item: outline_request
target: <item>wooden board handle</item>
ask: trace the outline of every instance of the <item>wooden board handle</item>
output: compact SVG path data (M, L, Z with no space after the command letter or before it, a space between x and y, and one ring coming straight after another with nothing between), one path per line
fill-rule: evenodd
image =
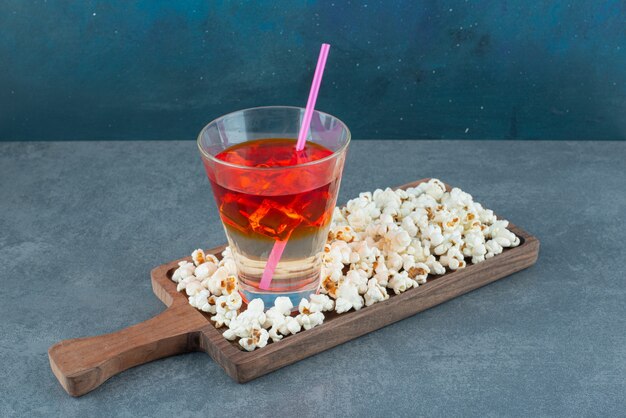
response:
M198 346L198 331L207 321L198 311L190 311L184 303L171 306L163 312L148 320L113 333L97 336L64 340L52 346L48 351L51 368L64 389L72 396L80 396L89 392L114 375L132 367L165 357L196 350Z

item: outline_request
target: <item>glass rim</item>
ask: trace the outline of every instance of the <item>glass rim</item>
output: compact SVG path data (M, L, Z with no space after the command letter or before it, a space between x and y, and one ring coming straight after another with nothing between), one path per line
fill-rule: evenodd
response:
M311 166L329 161L336 157L346 150L351 140L351 132L345 123L338 118L330 114L318 110L314 110L315 113L331 117L339 123L345 130L347 134L347 139L341 147L328 156L302 164L298 164L290 166L274 167L258 167L246 166L224 161L216 158L205 150L201 143L202 135L209 126L216 123L220 120L238 113L242 113L246 111L254 110L281 109L296 109L302 111L306 108L294 106L287 106L275 105L273 106L260 106L237 110L226 114L214 119L203 127L200 132L197 139L197 145L202 157L206 158L218 164L239 169L247 169L257 171L278 171L288 169L292 169Z

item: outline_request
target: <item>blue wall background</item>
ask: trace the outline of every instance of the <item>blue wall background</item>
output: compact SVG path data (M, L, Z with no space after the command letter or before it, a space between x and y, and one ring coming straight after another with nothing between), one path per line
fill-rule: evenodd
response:
M262 105L283 104L304 106L321 42L330 42L332 47L317 107L346 120L356 138L626 139L626 2L617 0L547 1L530 0L400 1L263 1L257 2L184 0L174 1L126 1L0 0L0 140L156 139L194 139L202 126L213 118L236 109Z

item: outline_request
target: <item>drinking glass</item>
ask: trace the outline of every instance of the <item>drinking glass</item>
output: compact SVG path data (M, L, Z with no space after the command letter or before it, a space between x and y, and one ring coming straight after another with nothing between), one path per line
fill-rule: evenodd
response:
M199 134L198 145L225 231L237 268L240 293L246 302L256 298L262 298L267 308L273 306L276 297L288 296L296 307L301 299L317 291L320 283L321 255L326 242L339 187L346 154L351 135L346 125L334 116L314 111L305 149L311 158L303 157L294 150L305 109L296 107L274 106L240 110L221 117L208 124ZM280 245L283 251L268 283L261 280L271 254ZM225 159L226 152L235 157Z

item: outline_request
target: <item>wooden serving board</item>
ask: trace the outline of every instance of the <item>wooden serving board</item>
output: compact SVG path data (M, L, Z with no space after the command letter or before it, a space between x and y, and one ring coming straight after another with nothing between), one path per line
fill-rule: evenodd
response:
M151 273L153 292L168 306L165 311L149 320L110 334L61 341L49 348L49 359L52 370L65 390L71 395L78 396L88 393L112 376L129 368L161 358L192 351L205 351L237 382L243 383L420 312L528 267L537 261L540 241L518 227L510 225L509 229L520 238L521 244L481 263L439 276L429 277L427 283L398 295L391 294L388 300L345 314L325 313L326 319L322 325L299 333L251 352L242 351L237 343L226 340L221 334L226 328L216 329L206 314L190 306L185 294L176 291L176 284L170 279L179 262L188 258L173 261L155 268ZM224 246L206 251L219 256ZM424 179L400 187L412 187L429 179Z

